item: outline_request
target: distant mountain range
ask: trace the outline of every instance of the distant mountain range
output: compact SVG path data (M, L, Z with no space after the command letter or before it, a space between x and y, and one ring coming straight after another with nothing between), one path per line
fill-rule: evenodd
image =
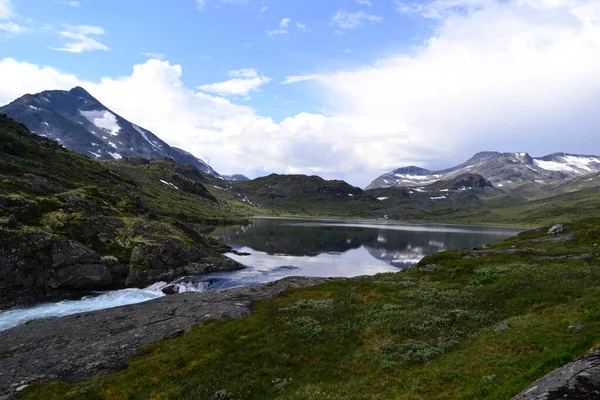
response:
M124 157L137 156L153 159L168 157L179 163L191 164L203 173L220 177L208 164L186 151L170 146L151 132L126 120L106 107L80 86L68 91L46 91L33 95L27 94L7 105L0 108L0 114L5 114L28 127L34 133L57 141L67 148L100 160L120 159Z
M496 187L512 186L526 182L548 183L577 177L593 173L600 172L600 157L596 156L557 153L537 158L533 158L526 152L517 153L482 152L477 154L463 164L445 170L433 171L413 166L400 168L376 178L365 190L392 187L417 187L429 185L438 181L451 179L466 174L478 174L488 180Z
M240 182L244 181L248 181L251 179L241 174L235 174L233 175L229 175L225 176L224 174L223 178L228 181Z

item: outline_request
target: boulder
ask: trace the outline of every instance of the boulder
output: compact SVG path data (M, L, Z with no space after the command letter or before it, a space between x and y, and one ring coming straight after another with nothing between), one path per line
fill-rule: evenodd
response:
M161 290L164 294L169 295L178 294L180 291L180 289L178 285L170 284L161 289Z
M548 234L554 235L564 233L568 230L564 224L556 224L552 226L551 226L548 231Z
M557 369L533 383L519 394L512 399L514 400L543 400L566 399L596 399L600 398L600 350L596 350L587 356Z

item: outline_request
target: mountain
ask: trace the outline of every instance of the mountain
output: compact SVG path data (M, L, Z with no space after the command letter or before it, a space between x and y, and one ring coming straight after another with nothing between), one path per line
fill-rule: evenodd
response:
M537 158L533 158L526 152L516 153L480 152L464 163L452 168L437 171L433 171L413 166L400 168L376 178L366 189L366 190L388 187L411 187L428 185L441 180L449 180L466 173L481 175L497 187L501 187L526 182L548 183L577 177L593 173L600 172L600 157L594 156L557 153Z
M170 158L179 163L191 164L203 173L220 177L210 166L190 153L170 146L151 132L126 120L106 107L80 86L68 91L46 91L33 95L27 94L7 105L0 108L0 112L23 124L36 134L57 141L69 149L99 160L120 159L124 157L138 156L146 158Z
M243 181L250 181L250 178L246 177L245 175L239 174L235 174L233 175L223 176L224 179L228 181L240 182Z

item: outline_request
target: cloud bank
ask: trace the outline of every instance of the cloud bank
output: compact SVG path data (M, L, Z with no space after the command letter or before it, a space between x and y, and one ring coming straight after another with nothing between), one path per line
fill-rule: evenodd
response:
M440 0L424 3L398 3L398 12L431 19L436 23L435 33L409 54L397 54L360 67L331 73L289 77L285 83L303 85L309 80L318 88L319 98L330 111L325 115L300 113L278 123L224 97L233 94L247 94L259 87L251 82L262 77L254 69L232 71L230 80L197 90L186 86L182 80L183 68L165 61L153 60L135 66L129 76L104 78L98 82L83 82L75 76L51 68L9 59L0 60L0 103L5 103L28 92L83 86L106 105L126 118L152 131L171 144L184 148L205 159L218 171L225 174L242 173L252 176L262 172L304 173L343 178L354 184L365 186L381 172L409 164L433 167L449 166L481 150L529 151L539 155L555 151L596 152L600 144L600 114L596 110L600 100L600 3L594 0ZM236 80L250 82L241 86Z

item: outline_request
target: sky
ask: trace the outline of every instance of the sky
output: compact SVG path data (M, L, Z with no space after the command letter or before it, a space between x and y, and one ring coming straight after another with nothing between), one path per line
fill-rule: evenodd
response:
M536 157L556 152L600 155L600 0L145 0L0 0L0 106L25 94L81 86L119 115L149 130L168 143L194 153L222 174L242 173L252 178L271 173L302 173L343 180L363 188L381 174L408 164L438 170L456 165L480 151L527 152Z

